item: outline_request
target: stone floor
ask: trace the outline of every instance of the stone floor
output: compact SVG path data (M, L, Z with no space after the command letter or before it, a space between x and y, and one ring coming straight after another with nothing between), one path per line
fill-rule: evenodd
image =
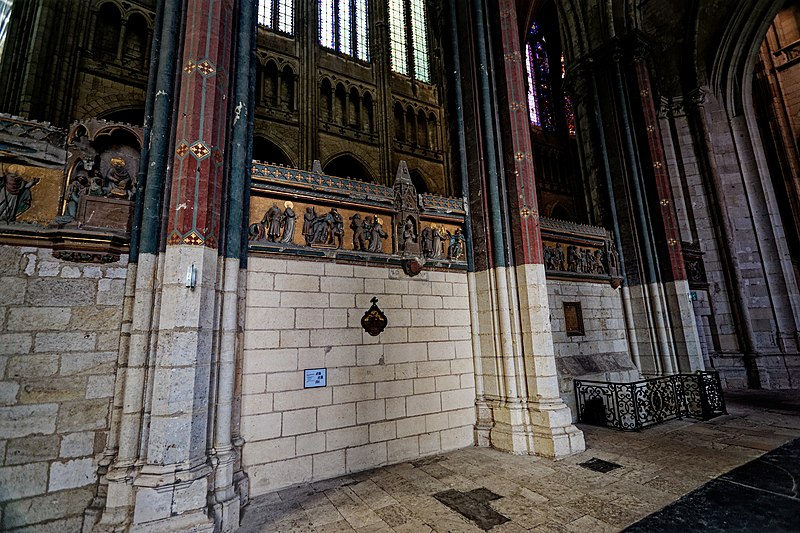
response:
M709 421L673 421L635 434L585 426L587 452L556 462L541 458L514 456L483 448L471 448L312 484L306 484L256 498L244 509L241 532L255 532L461 532L562 531L588 532L619 531L636 523L718 477L800 436L800 392L726 394L729 414ZM621 466L605 473L596 472L579 465L598 458ZM635 526L641 531L666 530L665 523L656 521ZM800 514L795 525L800 531Z

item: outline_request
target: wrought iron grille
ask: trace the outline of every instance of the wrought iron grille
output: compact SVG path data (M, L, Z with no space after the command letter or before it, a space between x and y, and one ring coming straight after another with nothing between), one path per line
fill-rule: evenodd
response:
M693 374L680 374L627 383L574 380L579 422L630 431L636 431L665 421L687 417L707 420L727 413L718 372L700 371Z

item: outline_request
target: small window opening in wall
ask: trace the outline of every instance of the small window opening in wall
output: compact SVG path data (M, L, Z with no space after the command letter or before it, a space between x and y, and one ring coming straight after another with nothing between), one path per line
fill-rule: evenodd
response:
M563 304L565 321L565 329L568 336L581 336L585 335L585 332L581 306L580 302L564 302Z

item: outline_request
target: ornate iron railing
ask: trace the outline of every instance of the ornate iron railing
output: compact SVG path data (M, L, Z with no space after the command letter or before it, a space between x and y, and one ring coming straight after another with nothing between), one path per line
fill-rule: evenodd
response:
M636 431L665 421L687 417L707 420L727 413L718 372L699 371L693 374L680 374L627 383L574 380L579 422L609 427L627 431Z

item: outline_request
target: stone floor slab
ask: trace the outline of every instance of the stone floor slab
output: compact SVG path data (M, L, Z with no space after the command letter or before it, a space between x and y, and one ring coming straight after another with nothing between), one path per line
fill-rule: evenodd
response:
M791 447L762 455L800 436L800 393L790 390L785 393L741 393L727 395L729 414L704 422L677 420L636 433L624 433L605 428L583 426L588 451L559 461L506 454L492 449L475 447L296 487L256 498L243 510L242 529L244 533L341 531L419 533L493 532L516 533L524 531L558 532L619 531L638 523L653 513L665 512L683 495L700 500L706 491L735 488L761 506L749 511L752 516L769 515L757 530L792 525L800 531L800 508L775 509L765 506L765 494L795 502L800 460ZM434 495L444 493L476 496L470 501L508 519L505 523L490 524L470 520L439 502ZM675 528L664 522L637 531L696 531L697 519L687 519ZM595 472L579 466L595 457L621 466L606 473ZM701 512L721 511L733 496L726 493ZM794 458L795 463L787 467L784 460ZM763 472L773 472L764 480Z

